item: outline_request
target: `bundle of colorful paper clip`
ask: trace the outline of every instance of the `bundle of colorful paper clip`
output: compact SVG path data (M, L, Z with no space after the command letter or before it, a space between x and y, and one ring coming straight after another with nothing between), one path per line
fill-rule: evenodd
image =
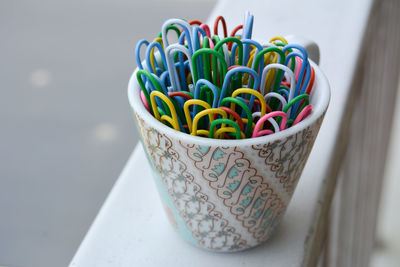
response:
M217 17L214 26L214 35L211 36L211 31L208 25L195 20L189 22L179 19L169 19L162 26L160 34L150 43L145 40L140 40L135 50L138 67L137 79L141 89L141 98L145 107L157 120L174 129L188 134L212 138L227 139L242 139L272 134L286 129L306 118L312 111L309 97L314 83L314 71L309 62L306 50L299 45L289 43L282 37L272 38L269 43L261 44L251 39L254 16L246 13L244 24L235 27L228 38L226 23L222 16ZM178 42L173 44L169 43L167 35L170 31L175 32ZM141 46L146 46L144 62L140 56ZM219 23L223 28L223 38L218 35Z

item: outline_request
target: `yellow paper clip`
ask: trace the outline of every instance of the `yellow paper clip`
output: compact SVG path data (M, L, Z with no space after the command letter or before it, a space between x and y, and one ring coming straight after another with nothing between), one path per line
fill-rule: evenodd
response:
M210 108L200 112L194 117L192 126L192 130L190 131L191 135L204 135L208 136L209 135L209 131L201 129L202 130L197 130L199 120L204 116L208 115L209 117L210 122L211 124L214 120L214 114L218 114L219 115L223 117L221 118L227 119L227 114L224 110L216 108Z
M202 100L196 99L189 99L191 100L187 100L184 105L184 113L188 127L190 134L192 131L192 120L189 109L191 105L198 105L202 106L206 110L211 108L211 106L206 102ZM211 120L211 116L210 114L210 118Z
M261 117L265 115L266 113L267 105L265 100L263 96L257 91L253 89L245 88L238 88L240 89L236 89L232 94L232 98L233 96L234 98L240 94L245 93L253 95L260 101L261 108L260 113L261 111Z
M174 106L170 99L161 92L157 91L152 91L150 95L150 100L152 108L154 113L154 117L158 120L162 122L168 122L175 130L180 131L180 128L177 114ZM164 115L160 116L160 114L157 108L156 97L159 97L165 103L166 103L170 111L171 115L172 116Z

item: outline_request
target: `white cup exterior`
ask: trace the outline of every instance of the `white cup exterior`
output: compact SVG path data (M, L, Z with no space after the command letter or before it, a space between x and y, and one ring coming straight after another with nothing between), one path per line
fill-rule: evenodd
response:
M301 122L280 132L266 136L237 140L221 140L194 136L174 130L155 119L144 107L139 94L140 88L136 78L136 70L129 81L128 92L129 101L135 115L142 141L153 172L154 178L167 214L174 228L190 243L208 250L227 252L243 250L256 246L268 239L281 219L291 198L314 142L330 100L330 89L327 79L316 64L310 61L315 71L315 80L310 99L313 109L311 114ZM134 177L142 180L148 177Z

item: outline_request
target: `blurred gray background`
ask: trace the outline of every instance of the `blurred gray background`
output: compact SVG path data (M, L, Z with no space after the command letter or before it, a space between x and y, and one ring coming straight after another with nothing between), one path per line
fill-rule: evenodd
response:
M126 94L128 80L135 67L134 50L137 41L142 38L152 40L159 32L163 21L172 17L205 20L215 3L209 0L141 1L103 0L55 1L1 0L0 8L0 120L0 265L13 266L67 266L138 140Z

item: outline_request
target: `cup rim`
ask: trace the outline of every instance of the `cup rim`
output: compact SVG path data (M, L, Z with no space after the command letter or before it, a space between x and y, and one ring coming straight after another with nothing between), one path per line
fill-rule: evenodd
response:
M137 67L134 71L130 78L128 85L128 97L131 108L149 125L168 136L173 136L177 139L190 143L194 143L199 145L214 146L248 146L273 142L292 135L301 131L313 124L322 116L323 116L328 107L330 100L330 87L327 78L320 69L318 65L311 60L309 60L315 71L315 79L314 86L318 85L318 90L322 90L320 93L319 100L313 107L312 113L306 118L297 124L289 128L274 134L251 138L239 139L218 139L196 136L178 131L165 125L156 119L151 113L147 111L140 99L140 87L137 81L136 77Z

